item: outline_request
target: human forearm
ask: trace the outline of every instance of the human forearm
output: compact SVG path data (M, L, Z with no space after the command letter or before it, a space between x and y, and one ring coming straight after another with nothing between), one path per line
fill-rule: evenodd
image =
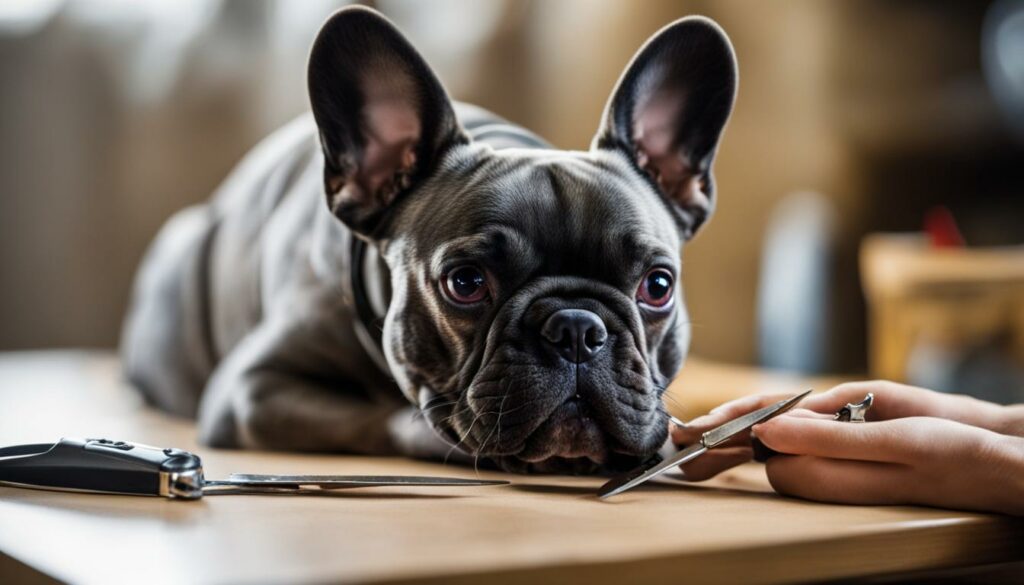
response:
M993 472L995 477L994 483L1002 489L993 490L993 509L1006 513L1024 517L1024 437L1005 435L997 444L992 455Z

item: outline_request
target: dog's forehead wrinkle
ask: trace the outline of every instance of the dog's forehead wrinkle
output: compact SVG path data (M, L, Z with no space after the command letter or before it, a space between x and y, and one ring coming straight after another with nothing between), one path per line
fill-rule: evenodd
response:
M658 253L673 257L671 231L659 224L640 194L636 194L628 178L610 175L592 160L571 158L551 161L543 165L554 201L550 205L555 211L545 215L544 220L535 230L535 236L545 254L547 274L574 274L621 285L631 278L635 265ZM635 233L636 239L627 238Z
M486 226L502 225L523 240L533 242L540 252L561 266L550 267L554 273L565 266L580 266L586 270L596 248L614 256L622 256L617 235L612 234L612 226L637 233L652 234L654 238L672 246L672 228L668 217L659 217L657 204L652 205L650 189L622 158L601 153L527 149L490 150L466 146L453 149L433 181L427 183L413 204L406 207L407 226L416 236L416 253L423 248L435 249L446 240L471 235ZM604 266L625 260L620 258L602 258Z
M661 236L648 208L632 198L638 196L628 191L636 187L628 176L606 171L621 164L614 158L596 158L577 153L558 153L544 157L525 151L509 158L493 156L479 165L464 165L465 169L486 169L488 175L494 170L491 166L501 167L502 172L486 182L471 175L464 184L451 187L447 197L437 189L432 198L452 200L457 210L441 210L439 206L420 206L427 216L417 223L435 240L431 254L411 245L405 246L410 267L417 256L429 258L427 270L435 276L439 274L445 261L457 254L482 254L486 249L508 246L505 256L533 258L544 265L531 276L578 275L612 283L609 275L641 269L634 265L655 253L675 259L677 255ZM450 229L438 229L439 221L457 216Z

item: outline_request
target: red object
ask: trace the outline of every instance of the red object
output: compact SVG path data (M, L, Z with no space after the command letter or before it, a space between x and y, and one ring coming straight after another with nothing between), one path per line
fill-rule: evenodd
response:
M950 210L944 206L937 206L930 209L925 215L924 228L929 237L931 248L965 247L965 241Z

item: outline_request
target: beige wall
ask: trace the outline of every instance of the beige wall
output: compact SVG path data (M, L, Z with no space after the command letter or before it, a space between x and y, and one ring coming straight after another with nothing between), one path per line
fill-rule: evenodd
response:
M815 190L835 202L845 233L864 230L868 190L864 183L866 153L878 152L904 135L927 144L932 136L916 130L937 127L924 118L917 120L917 97L931 95L929 84L952 64L975 58L962 48L976 41L955 36L958 16L917 3L888 3L875 0L753 2L744 0L583 0L478 2L474 0L383 0L375 3L404 27L457 98L473 101L536 130L563 148L587 148L613 83L640 44L661 26L686 14L705 14L719 21L734 41L740 65L739 97L716 164L720 200L715 217L684 253L684 282L695 327L694 352L710 357L743 363L755 360L755 304L761 243L769 213L781 198L794 191ZM4 116L0 136L0 348L64 345L108 346L115 343L132 272L147 242L171 211L206 197L242 154L262 136L306 107L304 72L306 46L333 2L211 2L219 11L190 44L165 49L179 56L175 80L159 96L132 94L133 81L146 67L128 68L141 43L157 29L114 35L63 14L33 35L0 39L0 111ZM894 132L908 118L915 131ZM969 127L978 125L960 116L956 122Z
M715 218L684 252L684 281L694 327L694 353L724 360L750 362L755 358L755 301L761 240L769 211L781 197L796 190L815 189L837 197L855 191L849 156L835 130L830 111L828 77L833 48L829 39L838 18L834 4L808 1L774 3L649 1L634 2L575 0L537 6L529 15L529 54L535 56L524 86L501 87L504 99L482 100L513 119L527 121L561 148L586 148L593 133L607 97L620 72L644 40L667 23L686 14L705 14L719 21L735 43L740 69L740 87L734 115L724 136L716 166L720 198Z

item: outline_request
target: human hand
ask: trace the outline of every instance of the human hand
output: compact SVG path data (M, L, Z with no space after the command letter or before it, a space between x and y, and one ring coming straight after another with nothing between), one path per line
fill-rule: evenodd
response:
M772 486L779 493L818 501L855 504L916 504L940 507L1024 514L1024 439L1000 434L959 422L930 417L910 417L858 424L842 423L808 410L798 410L754 427L754 433L769 447L782 454L768 460L765 471Z
M1006 408L966 396L942 393L887 381L867 381L841 384L826 392L809 396L800 403L801 408L831 416L848 403L859 403L869 392L875 394L875 401L867 416L868 421L884 420L916 416L942 418L999 432L1008 432ZM712 410L709 414L692 420L685 427L669 426L672 439L678 445L693 444L705 432L730 420L789 397L792 394L764 394L744 397L724 404ZM691 482L706 480L732 467L750 461L753 457L750 434L742 433L721 448L713 450L681 468Z
M802 407L756 427L754 433L769 447L784 454L769 460L766 470L773 487L781 493L823 501L854 503L911 503L1024 514L1024 440L992 431L1006 431L1009 409L964 396L945 394L889 382L858 382L843 385L803 400ZM782 394L748 396L725 404L681 427L671 428L673 440L679 445L698 441L702 433L729 420L788 397ZM752 458L749 432L681 467L690 481L701 481ZM865 424L840 423L830 419L846 403L860 402L869 391L876 397Z
M866 417L868 422L910 417L930 417L946 419L985 429L1001 432L1004 425L1003 406L962 395L937 392L923 388L887 381L877 380L841 384L826 392L809 396L798 406L803 409L826 414L833 414L848 403L859 403L869 392L874 394L874 402Z

